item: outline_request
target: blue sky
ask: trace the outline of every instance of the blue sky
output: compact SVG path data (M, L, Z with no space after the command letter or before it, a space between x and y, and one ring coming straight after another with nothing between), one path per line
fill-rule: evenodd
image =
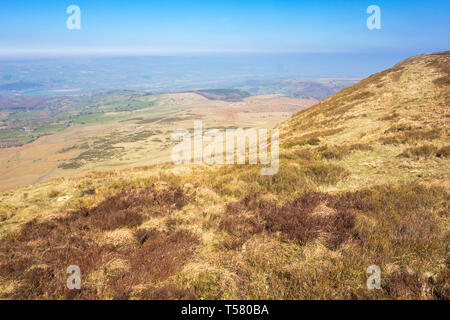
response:
M450 50L450 25L448 15L450 11L450 1L405 1L401 0L393 1L326 1L269 1L265 0L253 1L240 0L214 1L193 1L147 0L143 1L87 0L56 1L0 0L0 56L17 55L106 54L121 55L225 53L388 53L409 55L426 52ZM81 8L82 30L71 31L66 28L66 8L73 3ZM366 8L374 3L381 8L382 30L368 30L366 26Z

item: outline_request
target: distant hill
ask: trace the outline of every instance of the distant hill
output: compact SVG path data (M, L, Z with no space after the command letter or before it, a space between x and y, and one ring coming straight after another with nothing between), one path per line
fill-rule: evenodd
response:
M249 93L242 90L236 89L204 89L195 91L193 91L200 95L210 100L221 100L231 102L241 101L241 100L250 96L250 94Z
M15 91L31 89L42 87L42 84L31 82L25 82L19 81L21 82L17 82L0 85L0 90L11 91Z
M330 96L336 92L336 91L331 88L319 83L309 82L298 82L295 84L299 87L293 95L295 97L300 97L309 96L317 99L320 100L324 99Z
M352 85L358 81L354 79L344 79L315 79L293 80L269 81L248 80L235 86L235 87L246 91L253 95L268 94L281 94L293 97L299 97L304 98L311 97L320 100L324 99L343 89Z

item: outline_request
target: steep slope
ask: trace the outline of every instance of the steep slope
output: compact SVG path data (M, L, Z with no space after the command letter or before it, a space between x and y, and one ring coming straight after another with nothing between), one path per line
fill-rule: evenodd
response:
M295 115L281 126L286 154L291 156L296 153L312 154L321 159L326 159L351 169L352 178L344 184L338 184L338 188L345 189L349 187L356 188L373 183L406 180L417 178L428 181L443 180L448 184L449 170L443 170L448 162L443 160L449 153L448 125L450 120L450 52L443 52L412 57L387 70L374 75ZM312 144L320 147L311 148L305 147Z
M449 146L448 125L450 52L411 57L392 68L372 76L297 114L280 126L282 135L279 173L273 176L261 176L258 166L177 166L169 165L92 173L76 179L63 179L2 193L0 199L0 298L30 298L179 299L188 298L201 299L446 299L450 298L449 273ZM66 289L66 267L78 264L82 275L82 289L73 291ZM367 268L372 265L380 266L381 289L367 289Z

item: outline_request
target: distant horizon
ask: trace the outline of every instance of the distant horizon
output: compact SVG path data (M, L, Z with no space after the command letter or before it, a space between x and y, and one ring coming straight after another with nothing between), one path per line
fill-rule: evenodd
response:
M257 57L262 57L273 56L277 57L312 56L367 56L377 57L381 59L385 57L401 59L398 62L409 57L418 55L449 51L450 48L446 50L434 51L407 52L403 51L395 52L308 52L218 52L209 51L199 52L136 52L119 52L111 51L92 53L94 52L61 52L49 53L46 51L35 52L25 51L19 51L14 54L2 52L0 48L0 61L7 61L22 60L26 61L41 60L62 60L73 59L73 61L77 61L85 59L115 59L138 58L221 58Z
M111 58L115 57L119 58L136 57L191 57L195 56L199 57L204 56L240 56L287 55L305 55L309 54L322 55L401 55L407 57L423 54L438 52L450 51L450 46L446 49L438 50L401 50L379 51L287 51L216 51L212 50L196 51L187 51L141 50L123 49L119 50L99 48L86 48L75 50L56 51L52 50L30 50L24 49L8 50L0 49L0 59L29 58L78 58Z
M448 50L434 51L406 52L402 51L396 52L311 52L172 52L174 53L167 52L153 53L149 52L135 53L116 52L112 51L97 53L71 53L67 52L63 53L46 54L42 52L28 52L22 55L18 54L5 55L0 48L0 60L5 59L9 60L16 59L20 59L31 60L35 59L56 60L65 60L69 58L74 61L86 59L111 59L142 58L223 58L268 57L272 56L279 57L308 57L321 56L348 57L352 56L367 57L376 57L380 59L384 57L394 58L398 58L402 59L418 55L450 51L450 47Z

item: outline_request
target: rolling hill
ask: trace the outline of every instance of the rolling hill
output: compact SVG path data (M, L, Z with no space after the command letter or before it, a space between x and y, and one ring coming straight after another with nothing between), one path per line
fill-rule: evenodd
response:
M3 192L0 197L0 298L9 299L301 299L450 299L449 251L450 149L448 126L450 99L450 52L414 56L341 91L279 124L281 136L279 173L273 176L261 176L258 165L207 166L167 164L104 172L92 172L77 178L61 178L37 185ZM66 268L75 264L81 268L82 290L66 289ZM381 272L381 289L369 290L366 285L368 266L379 265Z

